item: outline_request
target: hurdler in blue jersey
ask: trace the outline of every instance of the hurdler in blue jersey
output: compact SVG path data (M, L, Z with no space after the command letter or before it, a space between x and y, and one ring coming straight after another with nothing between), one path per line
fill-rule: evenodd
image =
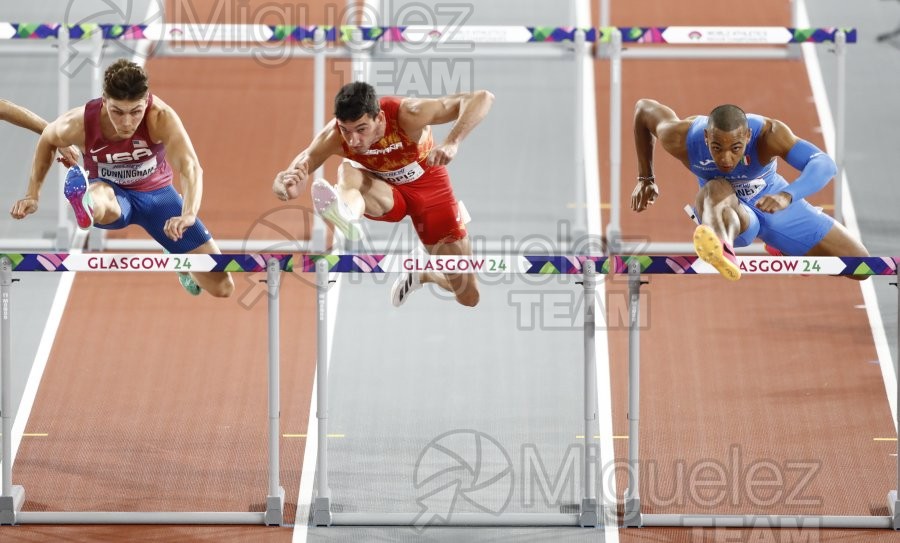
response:
M837 171L834 161L814 145L795 136L789 127L780 121L745 112L735 105L720 105L707 116L695 116L679 119L672 109L653 100L641 99L635 105L634 130L638 164L638 182L632 194L632 209L640 213L654 203L660 193L653 172L654 147L657 139L667 153L676 158L696 176L700 187L694 205L701 224L696 227L693 242L698 256L712 265L726 278L736 280L741 278L733 247L747 246L757 238L788 256L868 256L868 252L841 224L808 203L804 198L824 188ZM779 157L801 173L789 184L776 170Z

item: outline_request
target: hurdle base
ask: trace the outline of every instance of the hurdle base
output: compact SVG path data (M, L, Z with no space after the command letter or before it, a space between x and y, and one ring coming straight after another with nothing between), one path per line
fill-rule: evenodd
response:
M58 227L56 231L56 236L54 243L56 250L61 251L70 250L73 236L73 228L67 224Z
M892 525L892 516L850 516L786 515L720 515L700 513L682 513L680 514L642 514L642 523L643 527L716 528L770 529L806 530L835 529L890 529Z
M623 246L623 241L621 235L621 231L619 228L612 225L608 225L605 237L606 239L606 249L605 253L608 255L615 255L622 254Z
M22 508L25 498L24 486L19 485L13 485L11 491L11 495L7 496L0 496L0 525L10 525L15 524L17 514Z
M356 526L413 527L417 528L442 527L579 527L579 514L551 513L505 513L498 515L487 513L453 513L446 517L437 519L417 513L337 513L332 514L333 526Z
M106 232L104 229L96 228L92 228L88 234L86 250L89 252L98 252L103 251L106 240Z
M269 526L279 526L283 524L283 516L285 492L283 487L278 487L278 494L273 496L268 496L266 501L267 507L265 515L265 524Z
M579 525L582 527L598 527L600 523L600 509L597 500L585 498L582 501L579 514Z
M17 514L16 524L94 525L263 525L265 514L261 512L120 512L98 511L24 511Z
M623 525L627 528L639 528L643 526L643 517L641 511L641 503L640 498L626 498L624 502L623 517ZM627 496L629 491L626 488L625 495Z
M330 508L330 499L325 497L320 497L315 499L311 506L310 523L314 526L331 526L332 522L332 514Z
M898 503L898 490L892 490L887 494L888 506L890 511L890 515L892 519L892 528L895 530L900 530L900 503Z

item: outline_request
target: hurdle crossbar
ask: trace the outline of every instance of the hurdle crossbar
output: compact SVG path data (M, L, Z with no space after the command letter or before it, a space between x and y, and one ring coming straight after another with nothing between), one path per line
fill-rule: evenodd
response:
M164 254L160 255L134 254L106 255L78 253L0 254L0 416L2 423L2 490L0 496L0 524L250 524L283 525L285 491L279 482L280 399L279 312L280 273L293 270L293 256L284 254L268 254L186 255ZM11 303L10 292L14 272L64 272L68 271L147 272L198 272L214 271L266 273L268 308L268 484L265 512L120 512L86 511L75 512L23 511L25 492L24 486L12 485L12 429L13 423L10 342Z
M10 260L11 272L224 272L265 272L268 259L275 258L284 272L317 273L320 265L328 273L378 274L417 271L433 271L490 275L517 275L584 274L586 262L591 261L599 274L629 273L629 265L639 266L641 274L719 274L713 267L696 256L660 255L603 256L599 255L529 255L502 253L488 253L476 255L428 255L418 256L390 254L193 254L108 253L0 253L0 257ZM737 264L744 275L773 275L890 276L896 273L898 257L779 257L767 256L737 256Z
M283 42L314 43L318 31L324 32L325 41L338 44L358 42L437 44L445 43L492 44L574 42L578 31L583 31L587 42L610 42L615 31L623 34L626 42L643 43L698 43L780 44L833 41L838 31L846 32L849 41L856 41L856 30L832 28L671 26L576 27L572 26L472 25L407 25L385 26L353 25L282 25L209 23L205 24L154 23L150 24L105 24L89 23L75 24L0 22L0 39L18 40L57 39L62 29L74 41L88 39L99 32L105 40L195 43L269 44ZM709 33L698 36L693 33L704 30Z

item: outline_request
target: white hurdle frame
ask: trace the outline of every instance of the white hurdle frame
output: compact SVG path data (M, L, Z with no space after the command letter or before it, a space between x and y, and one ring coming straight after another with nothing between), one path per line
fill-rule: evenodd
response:
M582 456L583 481L581 503L574 508L567 506L561 507L561 513L505 513L498 516L488 513L455 513L439 526L524 526L567 526L596 528L603 524L604 509L598 500L593 451L597 450L596 441L593 437L598 422L597 401L597 369L595 353L596 300L597 270L594 262L589 260L583 263L581 284L584 290L584 399L585 452ZM328 408L327 296L330 282L327 261L321 259L316 264L317 308L317 389L318 451L315 489L316 493L310 512L310 525L317 526L401 526L426 527L429 520L419 513L344 513L331 511L332 498L328 480L327 414ZM567 512L577 507L578 513Z
M268 485L265 512L113 512L91 511L67 512L21 511L25 498L24 486L12 485L12 398L10 342L10 327L11 317L10 288L13 282L11 261L4 255L0 260L0 416L2 423L2 492L0 496L0 525L25 524L231 524L282 525L284 521L284 502L285 492L279 481L280 405L280 359L279 355L280 339L279 301L281 268L277 259L267 259L266 273L268 312Z
M556 273L581 274L584 293L584 386L583 390L585 442L581 504L562 506L560 513L456 514L440 525L457 526L570 526L597 527L610 513L598 501L594 431L598 421L596 347L596 294L598 265L607 273L629 271L629 340L629 486L625 493L625 526L733 527L900 528L900 503L894 490L889 495L890 516L701 515L641 515L639 486L639 305L641 273L719 274L712 266L693 257L675 263L667 256L631 258L596 256L538 256L501 254L476 257L428 256L431 263L464 261L473 257L482 264L469 270L500 269L509 274L547 274L546 266L552 264ZM55 524L281 524L283 520L284 490L278 485L279 395L279 297L281 264L273 255L266 256L269 331L268 388L269 470L267 508L265 513L229 512L23 512L24 488L12 485L12 439L10 338L12 267L9 255L0 256L0 414L3 434L2 494L0 498L0 524L32 523ZM343 513L332 512L328 468L327 426L329 399L327 347L328 331L327 306L332 262L336 273L388 273L409 270L406 255L369 255L377 265L359 264L359 254L333 255L304 255L297 272L316 272L317 298L317 382L318 462L314 487L318 491L311 508L310 522L317 526L429 526L421 514ZM742 259L748 274L889 275L898 278L898 257L770 257ZM68 255L50 254L55 259L64 256L61 262L50 264L47 259L22 260L19 271L103 271L102 258L115 262L130 262L133 255L140 262L124 264L120 271L179 271L180 259L186 259L194 271L212 271L231 262L220 258L234 255L167 255L157 264L145 255L88 254L76 253ZM896 473L900 482L900 462Z
M718 515L706 513L644 514L641 509L640 488L639 431L640 409L640 288L642 284L640 263L635 259L628 264L629 294L628 412L628 485L624 494L623 524L625 528L656 527L770 528L807 529L839 528L854 529L887 529L900 530L900 503L897 490L890 491L887 496L890 516L778 515L745 514L741 515ZM900 440L897 442L897 468L895 484L900 488ZM895 277L900 284L900 265ZM897 336L900 341L900 322L898 322ZM896 392L900 398L900 378ZM898 286L898 303L900 303L900 286ZM896 415L900 418L900 403Z
M91 58L94 63L92 71L92 93L99 97L102 77L100 66L105 38L96 32L89 39L70 42L68 28L61 24L57 40L44 40L8 45L5 40L0 40L0 54L26 51L30 54L43 54L57 48L58 71L57 106L59 116L69 109L69 79L64 68L69 62L70 44L77 48L90 47ZM360 51L341 45L329 44L321 28L314 34L312 48L297 47L285 41L290 48L286 56L311 59L314 64L314 74L311 82L314 90L312 132L314 136L325 124L325 109L326 59L352 59L360 56ZM555 43L531 43L517 42L480 44L479 48L463 53L437 52L440 57L464 56L468 58L519 58L582 59L588 45L583 42L584 32L577 32L576 41L581 40L579 44ZM152 55L157 58L203 57L208 58L227 57L250 58L256 53L253 47L233 47L237 43L248 45L260 43L249 39L232 39L230 43L222 44L203 37L213 25L183 25L209 42L198 45L180 41L175 47L167 40L158 41ZM66 171L59 167L58 176L58 207L55 239L0 240L0 248L10 251L66 250L71 248L74 222L69 216L67 203L61 193ZM292 246L285 249L285 240L259 240L217 239L218 247L225 252L246 251L324 251L327 232L324 224L316 215L313 219L313 227L310 240L292 240ZM88 241L88 249L94 251L156 251L160 247L154 241L142 239L109 239L104 231L93 231ZM401 48L397 51L384 50L378 53L386 58L411 56ZM586 224L585 213L577 213L575 228L584 230ZM218 25L222 27L233 26L236 30L235 35L240 35L240 28L249 29L255 25ZM575 116L579 119L583 118L582 103L580 99L576 105ZM420 56L435 55L427 50L414 53ZM575 189L582 192L583 183L580 179ZM583 157L575 155L576 162L583 164ZM583 166L578 174L583 176Z

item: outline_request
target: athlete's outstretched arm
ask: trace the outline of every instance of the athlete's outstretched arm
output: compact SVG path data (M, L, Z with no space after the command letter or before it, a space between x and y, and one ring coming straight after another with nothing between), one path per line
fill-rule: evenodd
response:
M306 185L310 172L315 172L331 155L338 155L342 153L341 136L335 128L336 121L332 119L316 136L307 148L302 151L294 158L286 169L278 173L273 183L273 193L280 199L285 201L299 197Z
M154 97L154 103L159 109L147 113L150 117L148 124L151 131L151 135L166 148L166 156L174 171L179 172L183 203L181 215L169 218L164 225L164 231L168 237L174 241L178 241L186 230L196 222L201 203L203 190L203 170L190 138L178 114L158 97Z
M309 146L297 154L286 169L276 174L272 189L274 194L281 200L285 201L297 198L305 189L310 172L316 171L331 155L338 155L342 153L341 136L335 129L336 120L332 120L318 133Z
M21 219L37 211L41 189L54 158L57 149L72 149L76 147L83 147L84 141L83 112L85 108L81 107L69 111L43 128L34 155L28 184L24 198L17 201L11 210L11 216L16 219Z
M767 130L760 139L760 153L764 157L780 157L800 172L799 176L782 192L761 197L755 206L764 212L773 213L789 206L792 202L808 196L824 188L837 172L837 168L832 158L812 144L795 136L789 127L781 121L770 119Z
M456 154L460 143L487 115L494 101L494 95L486 90L479 90L471 93L461 93L434 99L407 99L402 102L399 120L402 128L407 134L414 136L427 126L446 123L456 120L443 143L434 147L427 158L427 165L444 165L452 161Z
M690 123L679 119L672 109L652 99L639 99L635 105L633 129L638 166L638 175L637 184L632 194L632 210L639 212L645 210L657 200L659 193L656 183L653 164L655 144L658 139L663 147L669 154L683 162L687 162L686 136Z
M48 123L45 119L24 107L18 105L4 99L0 99L0 121L5 121L20 127L25 128L40 135ZM63 157L58 160L68 167L78 162L79 156L78 149L73 147L63 147L58 150Z
M15 104L4 99L0 99L0 120L5 121L20 127L25 128L39 135L48 124L46 120L24 107Z

